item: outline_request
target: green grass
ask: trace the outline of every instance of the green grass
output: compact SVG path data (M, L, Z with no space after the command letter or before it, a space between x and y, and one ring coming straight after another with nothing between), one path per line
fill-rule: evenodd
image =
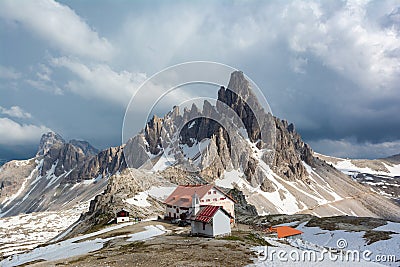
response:
M363 217L347 216L333 216L335 217L313 218L304 226L309 227L318 227L324 230L342 230L359 232L360 231L368 231L384 225L386 224L386 221L376 218Z
M257 245L266 246L273 246L269 243L263 238L258 234L252 233L251 233L246 236L246 239Z

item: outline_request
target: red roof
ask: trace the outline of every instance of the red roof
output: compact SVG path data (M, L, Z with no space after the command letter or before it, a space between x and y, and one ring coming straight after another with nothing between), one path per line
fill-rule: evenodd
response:
M221 207L219 206L214 206L208 205L201 209L200 212L196 215L194 220L197 221L208 223L210 223L212 219L215 214Z
M128 211L124 209L121 210L117 212L117 217L129 217L129 211Z
M201 206L201 210L196 215L192 217L192 220L197 221L208 223L210 223L211 222L213 217L216 213L219 209L220 210L224 213L230 218L234 218L221 206L205 205L207 206Z
M206 195L208 191L212 189L214 187L211 183L206 185L179 185L171 194L165 201L165 204L181 207L186 207L188 208L192 206L192 196L196 193L200 199Z

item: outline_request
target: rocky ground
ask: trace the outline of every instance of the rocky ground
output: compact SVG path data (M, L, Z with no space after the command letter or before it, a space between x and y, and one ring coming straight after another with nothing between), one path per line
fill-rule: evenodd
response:
M96 236L96 238L106 238L112 236L122 236L105 244L104 248L87 254L62 260L50 262L37 262L31 266L125 266L243 266L253 263L252 259L256 255L251 251L251 247L267 244L263 240L253 233L249 227L245 225L239 225L233 231L232 236L219 238L211 238L193 237L189 236L189 227L179 227L167 223L151 221L137 224ZM144 227L155 224L164 226L168 233L146 241L128 242L126 240L125 235L143 231Z
M266 247L270 250L302 253L306 251L314 251L318 257L323 257L322 250L332 249L333 253L346 253L346 250L371 251L371 260L353 262L344 266L383 266L399 266L400 223L390 222L380 219L344 216L325 218L319 218L308 215L271 215L253 218L249 217L246 222L250 224L239 224L233 228L230 236L215 238L193 237L189 235L190 227L182 227L160 220L152 220L135 223L113 224L89 234L81 235L71 239L42 246L24 254L15 255L0 262L0 266L34 266L38 267L51 266L270 266L291 266L289 262L279 262L276 258L262 259L261 254ZM269 225L283 225L293 226L304 233L294 238L277 238L275 233L267 231ZM325 257L323 261L309 266L335 266L346 262L332 261L329 257ZM380 254L391 258L385 262L375 260ZM338 241L345 242L344 250L338 251Z

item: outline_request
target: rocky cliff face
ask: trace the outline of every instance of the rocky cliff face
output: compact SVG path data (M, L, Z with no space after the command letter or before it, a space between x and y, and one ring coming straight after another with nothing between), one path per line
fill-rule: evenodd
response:
M171 139L178 140L180 146L193 147L198 145L203 140L207 139L211 142L206 151L197 151L202 154L201 159L198 163L199 168L198 175L206 180L211 181L221 177L225 171L239 168L243 169L248 181L254 186L261 185L262 189L268 192L273 190L268 180L258 166L259 159L253 155L250 143L254 143L257 149L264 150L272 146L275 151L273 157L264 152L261 156L263 161L269 165L280 176L290 181L301 180L307 181L308 174L302 162L303 161L312 166L315 159L312 155L312 151L308 145L304 143L294 129L293 125L275 118L271 114L266 112L258 102L242 72L233 72L227 89L222 86L218 92L218 100L216 106L211 105L208 101L204 101L202 109L193 104L190 109L185 108L181 116L177 107L163 118L153 117L146 126L144 133L144 137L148 145L147 151L154 155L158 155L162 152L161 148L166 145L160 140ZM234 111L243 127L247 134L249 142L237 136L237 129L241 127L227 122L232 119L225 111L227 106ZM175 150L172 155L178 164L190 164L194 162L194 158Z
M63 140L60 136L53 133L47 133L49 134L44 134L41 140L38 154L45 152L43 155L43 162L40 171L41 176L44 176L51 171L53 171L55 176L65 175L62 183L75 183L96 178L99 176L108 177L116 172L125 168L122 150L123 150L123 147L112 147L106 150L100 152L95 148L85 141L72 140L68 143Z
M99 152L87 142L75 140L67 142L58 134L51 132L42 136L36 158L25 161L15 161L5 164L0 172L0 216L9 216L17 214L52 209L57 209L61 206L65 207L73 205L77 202L90 199L103 190L109 177L125 168L125 163L122 151L124 147L115 147Z
M221 186L232 187L242 191L248 202L257 208L258 213L313 213L323 216L355 213L364 216L394 216L393 212L399 210L398 206L373 194L369 193L367 188L361 186L318 158L314 157L312 149L303 141L293 125L272 116L258 101L242 72L233 72L227 88L221 87L218 93L218 100L215 106L205 100L202 107L194 106L181 110L177 106L162 118L154 117L147 125L144 131L133 139L131 150L141 152L136 154L141 156L140 160L134 157L137 164L133 167L151 168L173 182L186 183L211 182ZM372 208L364 204L368 202L381 203Z
M80 149L84 155L91 156L97 155L99 152L99 150L91 145L89 142L81 140L76 140L74 139L69 141L69 143L75 147Z
M139 206L131 204L126 200L136 198L138 193L148 190L153 187L169 186L173 185L161 176L148 173L135 169L125 170L111 177L103 193L96 196L90 203L89 211L83 214L80 219L80 223L73 227L64 238L68 238L75 235L89 231L94 225L101 225L109 223L115 219L115 213L122 209L126 209L130 211L130 216L140 218L142 219L159 215L162 216L164 212L164 206L160 201L153 197L147 196L146 199L150 206Z
M293 124L288 125L286 121L275 120L277 130L276 135L277 139L276 144L276 151L272 169L280 176L284 177L290 181L298 180L298 179L307 181L308 177L308 174L302 162L302 160L310 166L314 166L314 158L312 155L312 151L307 144L302 141L299 135L295 132Z
M12 201L13 196L17 195L24 195L19 190L23 187L26 177L29 177L34 170L36 165L34 160L25 160L23 161L11 161L4 164L0 169L0 201L1 205L7 204L7 202ZM2 212L0 209L0 215Z
M42 156L46 154L49 150L51 148L54 146L60 146L64 144L65 144L65 140L59 135L56 133L52 132L48 132L48 133L42 135L42 137L40 141L38 152L37 151L37 156Z
M243 212L254 213L254 206L259 214L284 213L311 213L321 216L349 214L363 216L379 216L389 218L398 218L399 207L387 200L371 192L323 161L313 156L313 150L303 142L293 125L274 117L258 101L242 72L233 72L227 88L221 87L218 92L218 100L215 105L205 100L201 108L193 104L190 108L181 109L176 107L162 118L154 116L140 133L130 139L126 145L107 149L96 154L95 149L85 142L72 141L67 142L53 132L43 137L37 157L32 160L19 184L10 185L10 180L5 177L12 172L0 171L0 184L5 192L4 188L16 188L21 185L21 192L5 196L10 198L0 204L1 213L6 216L22 212L28 212L56 208L80 201L91 199L105 189L104 193L98 196L92 201L89 213L81 218L88 223L81 226L88 227L93 223L103 223L110 219L116 210L127 205L124 199L163 181L177 184L209 182L236 191ZM157 211L160 207L157 201L153 202L155 209L131 206L132 210L148 215Z

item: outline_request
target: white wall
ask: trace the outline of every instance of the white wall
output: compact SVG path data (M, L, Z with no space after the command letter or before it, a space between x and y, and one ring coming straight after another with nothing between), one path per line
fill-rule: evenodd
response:
M213 233L213 228L211 224L206 224L205 226L205 230L203 230L203 222L192 221L191 224L191 233L194 234L199 234L209 236L214 236Z
M203 235L212 236L229 235L231 232L230 218L223 212L219 209L214 216L213 219L212 223L210 225L209 223L205 225L205 230L203 230L203 224L202 222L192 221L191 224L191 233L194 234L199 234Z
M214 236L225 235L229 235L231 232L230 218L223 212L220 210L218 210L213 219L213 230Z
M200 199L200 204L202 205L206 205L221 206L230 214L235 218L234 207L234 202L230 199L228 198L218 190L214 188L212 188L205 196ZM211 194L208 193L211 192Z
M165 216L169 217L169 213L171 213L171 218L174 218L174 213L176 216L176 218L180 218L180 215L184 213L188 212L190 213L192 209L193 208L189 208L189 210L184 210L180 208L175 206L172 206L172 208L169 208L167 205L166 207L166 211ZM179 210L177 213L177 207Z
M128 222L129 221L129 217L117 217L117 223Z
M230 199L228 198L218 190L214 188L212 188L209 192L212 192L209 194L208 191L205 196L200 199L200 205L206 205L221 206L230 214L235 218L234 207L234 202ZM176 218L180 218L180 214L187 212L187 210L182 210L182 209L178 207L179 208L179 212L176 211L177 207L173 206L169 209L167 205L166 207L166 211L165 216L169 217L169 213L171 213L171 218L174 218L174 213L176 216ZM189 209L189 213L190 213L192 209L190 207Z

